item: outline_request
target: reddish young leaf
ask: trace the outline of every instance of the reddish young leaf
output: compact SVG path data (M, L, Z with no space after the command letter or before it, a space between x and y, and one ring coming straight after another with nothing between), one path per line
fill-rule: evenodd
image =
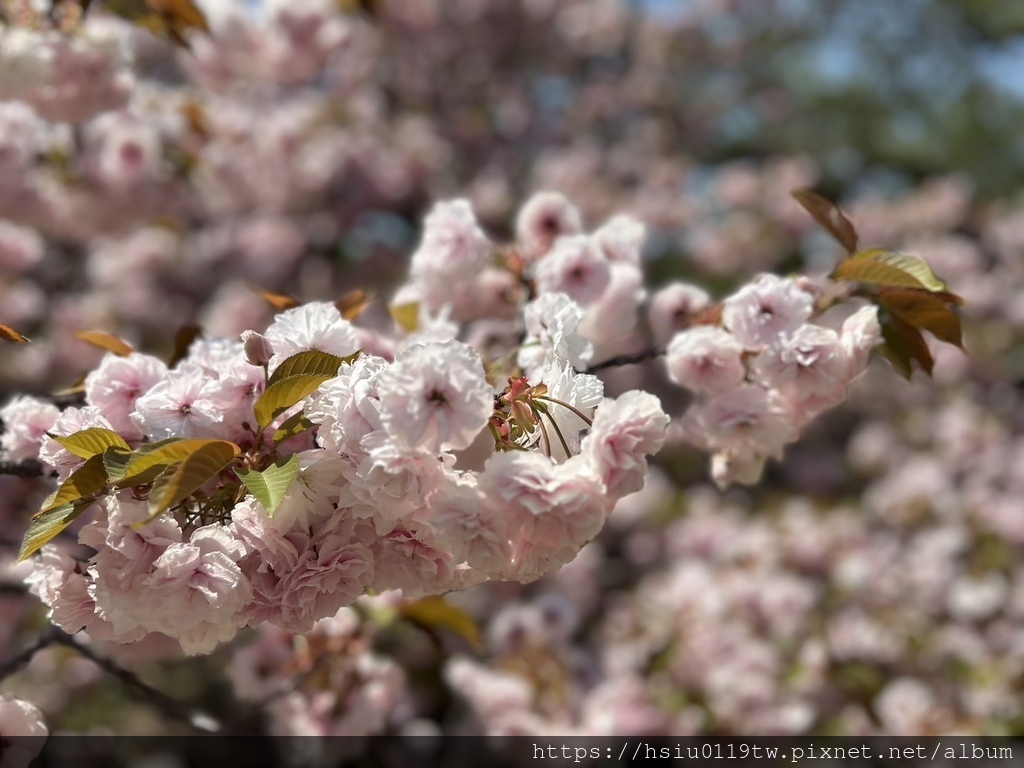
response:
M276 310L285 310L300 306L301 302L292 297L285 294L279 294L256 289L256 292Z
M119 338L109 333L97 331L86 331L76 333L77 338L85 342L122 357L128 356L134 351L132 347Z
M184 36L188 30L208 31L208 24L202 12L192 0L105 0L104 6L107 10L156 35L169 38L180 46L187 47L187 42Z
M858 237L856 231L852 223L842 212L836 204L809 189L798 189L793 191L792 195L805 210L850 253L857 251Z
M963 350L961 322L944 297L952 294L934 293L919 289L887 287L879 290L877 297L877 303L892 315L916 329L926 330L940 340L955 345Z
M201 332L201 327L193 323L189 323L180 327L175 336L172 354L168 361L168 367L172 368L179 362L187 356L188 350L191 345L199 336Z
M357 289L347 293L337 301L335 302L335 306L341 314L344 319L350 321L358 317L373 300L373 296L362 289Z
M831 276L837 280L844 280L888 286L899 286L924 289L934 293L945 293L946 284L936 277L925 260L915 255L883 249L871 249L853 254L839 263ZM959 297L955 297L956 302L960 304ZM953 298L954 294L945 294Z
M878 348L878 352L888 359L904 378L910 379L912 372L911 360L916 360L924 371L930 376L934 365L934 361L926 342L920 332L914 327L895 316L883 313L880 318L882 334L886 343Z
M0 339L11 341L17 343L28 343L29 340L17 331L6 325L0 324Z

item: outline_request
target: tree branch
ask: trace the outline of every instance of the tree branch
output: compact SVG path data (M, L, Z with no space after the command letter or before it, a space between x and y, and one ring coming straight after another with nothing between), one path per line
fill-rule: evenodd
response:
M587 374L592 374L598 371L614 367L637 364L654 359L664 354L664 350L654 348L630 355L622 355L614 357L591 366L581 372Z
M35 643L0 666L0 682L17 672L28 664L37 652L57 642L54 631L61 631L52 626L43 632Z
M0 461L0 475L10 475L25 478L31 478L42 477L48 474L41 462L35 459L28 459L20 461Z
M223 730L220 722L215 718L199 710L192 710L141 680L136 674L118 665L111 660L96 654L94 650L80 643L72 636L53 626L55 634L54 641L72 649L98 666L103 670L117 679L127 688L133 691L143 699L157 708L169 717L184 723L201 733L219 733Z
M78 642L75 638L54 625L49 625L35 643L0 666L0 682L29 665L36 653L53 645L63 645L91 661L107 673L119 680L124 686L155 707L168 717L184 723L201 733L221 733L223 729L219 721L205 712L191 709L144 682L134 673L120 666L113 661L99 655L91 648Z

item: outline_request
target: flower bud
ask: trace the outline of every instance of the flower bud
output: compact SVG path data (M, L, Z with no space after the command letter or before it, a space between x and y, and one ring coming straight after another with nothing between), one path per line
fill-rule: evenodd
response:
M247 360L250 364L260 366L267 366L274 353L273 346L267 338L257 332L251 330L247 330L242 332L241 336Z

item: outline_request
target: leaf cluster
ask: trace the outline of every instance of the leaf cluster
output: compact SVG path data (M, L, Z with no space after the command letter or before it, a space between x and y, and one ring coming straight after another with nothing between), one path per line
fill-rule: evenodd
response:
M911 378L913 360L930 376L935 360L921 332L925 330L941 341L963 348L962 327L955 308L963 304L962 298L948 291L945 283L936 277L925 260L915 255L883 249L859 250L859 236L853 224L834 203L807 189L793 191L793 196L811 215L847 252L831 274L832 280L856 283L856 293L867 298L879 307L879 320L884 341L877 350L904 378Z
M244 453L236 443L222 439L176 438L144 443L133 449L120 434L105 428L92 427L67 436L50 435L62 447L85 461L47 498L32 519L19 552L19 561L25 560L68 527L93 504L111 493L128 492L138 499L147 501L149 516L141 525L168 511L179 511L187 522L200 525L228 518L233 507L248 491L273 516L298 472L297 456L278 456L278 446L286 440L314 426L300 411L285 420L273 434L269 444L261 438L274 419L303 400L326 381L336 376L341 365L353 362L360 352L344 358L312 349L285 359L268 379L267 387L253 406L259 430L253 449Z

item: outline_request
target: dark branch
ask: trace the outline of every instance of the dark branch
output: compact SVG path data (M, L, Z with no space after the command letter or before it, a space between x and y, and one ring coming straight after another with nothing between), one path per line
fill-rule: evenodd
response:
M41 634L36 643L10 659L0 666L0 682L17 672L28 664L37 652L55 643L57 639L54 633L61 631L52 626Z
M630 355L623 355L614 357L591 366L581 373L591 374L609 368L642 363L656 358L664 354L664 350L652 349L654 348Z
M21 461L0 461L0 475L5 474L25 478L31 478L42 477L48 474L50 470L44 470L44 466L40 461L33 459L28 459Z
M54 627L55 641L72 649L98 666L106 672L116 678L129 689L170 717L186 724L202 733L219 733L221 729L220 723L214 718L198 710L192 710L142 681L136 674L121 667L111 660L98 655L89 647L81 644L72 636Z
M192 710L141 680L136 674L121 667L111 660L98 655L94 650L78 642L75 638L56 626L50 624L35 643L0 666L0 682L29 664L36 653L53 645L64 645L86 658L117 679L127 688L171 718L184 723L201 733L219 733L222 727L216 719L198 710Z

